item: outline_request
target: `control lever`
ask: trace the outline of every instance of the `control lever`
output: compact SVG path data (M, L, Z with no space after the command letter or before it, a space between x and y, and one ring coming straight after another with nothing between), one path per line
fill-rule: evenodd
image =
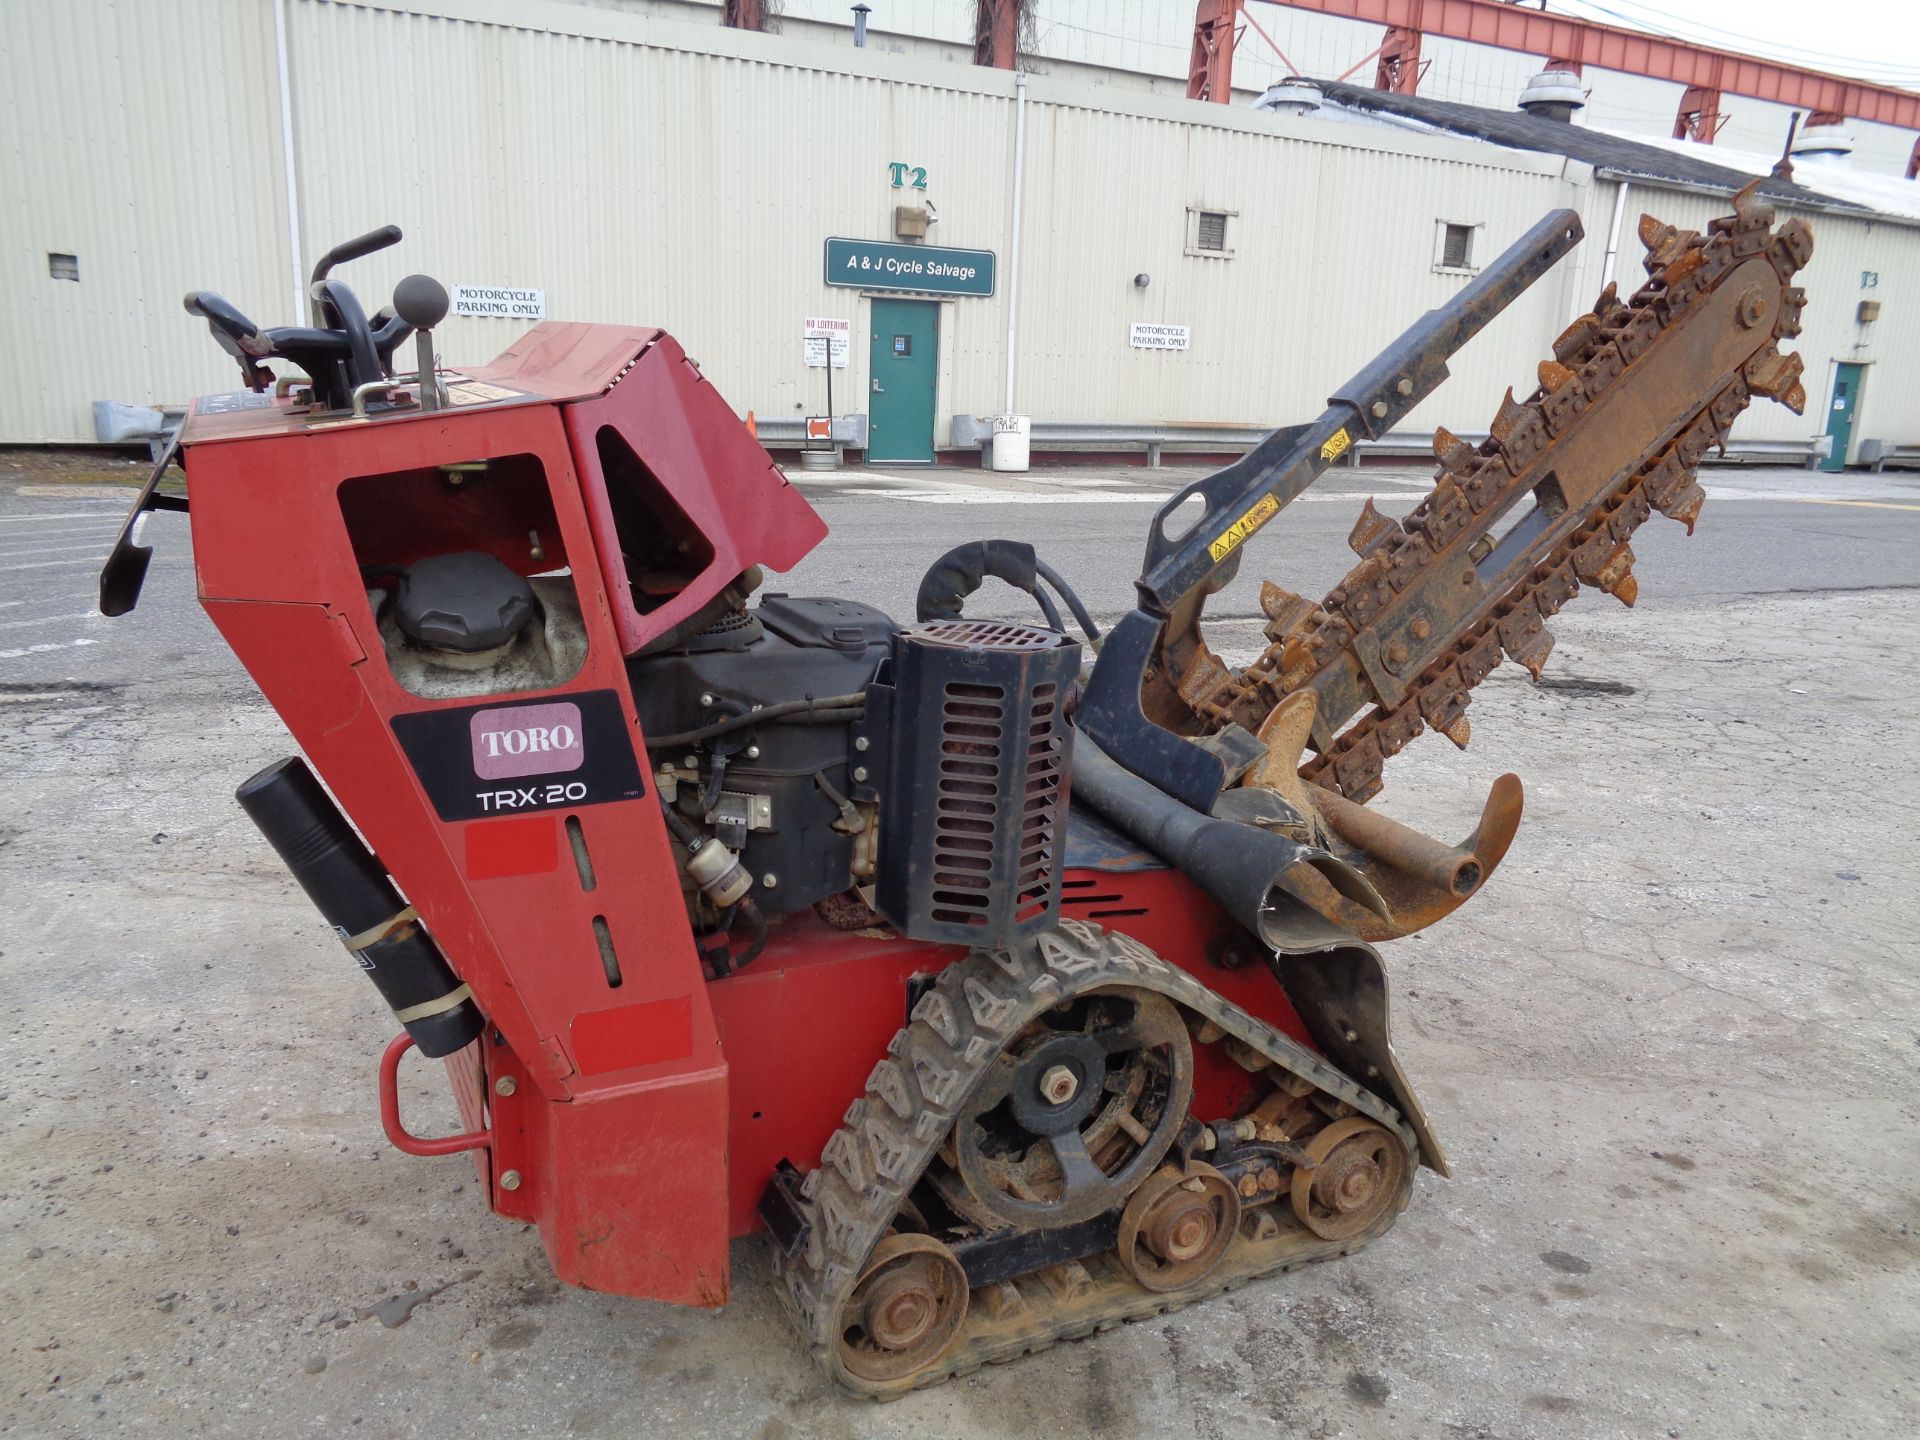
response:
M183 304L188 313L208 321L209 329L223 349L238 361L247 384L256 392L264 390L274 377L256 362L272 352L272 343L253 322L223 297L212 291L197 291L186 294Z
M360 258L399 243L403 237L401 227L390 224L335 246L324 254L316 264L311 275L309 291L311 297L312 287L325 279L336 265ZM317 327L324 327L326 323L322 316L317 298L310 298L310 322Z
M450 305L448 292L438 281L424 274L413 274L402 279L395 288L392 305L395 314L404 322L414 328L421 408L435 411L445 405L446 397L438 380L431 331L447 315Z

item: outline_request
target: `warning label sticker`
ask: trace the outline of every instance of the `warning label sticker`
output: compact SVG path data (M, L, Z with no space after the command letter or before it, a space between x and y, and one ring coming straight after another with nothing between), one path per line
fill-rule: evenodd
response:
M1280 511L1280 503L1271 495L1264 496L1209 545L1210 556L1217 564Z

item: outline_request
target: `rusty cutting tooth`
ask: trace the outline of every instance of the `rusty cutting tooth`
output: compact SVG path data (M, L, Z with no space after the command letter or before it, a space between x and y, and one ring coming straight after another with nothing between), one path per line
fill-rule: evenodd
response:
M1756 177L1733 196L1732 203L1737 223L1743 228L1771 225L1776 216L1772 207L1759 199L1758 192L1761 180Z
M1372 500L1368 498L1348 537L1349 548L1364 559L1393 537L1403 533L1400 522L1377 512Z
M1777 398L1788 409L1797 416L1805 413L1806 393L1802 384L1797 380Z
M1471 732L1471 724L1463 713L1444 727L1434 727L1459 749L1463 750L1467 748Z
M1540 387L1548 393L1556 392L1575 377L1575 372L1564 364L1550 360L1544 360L1538 363L1537 372Z
M1756 353L1742 370L1747 383L1753 393L1772 398L1781 398L1797 380L1802 370L1802 360L1798 354L1782 354L1771 347Z
M1509 386L1489 429L1494 439L1504 445L1511 437L1517 426L1527 417L1528 411L1526 407L1516 402L1511 387Z
M1599 320L1596 314L1590 313L1578 317L1568 325L1552 344L1555 359L1563 364L1578 357L1599 334Z
M1433 439L1434 452L1444 468L1450 472L1457 473L1464 471L1474 454L1473 448L1443 427L1437 427Z

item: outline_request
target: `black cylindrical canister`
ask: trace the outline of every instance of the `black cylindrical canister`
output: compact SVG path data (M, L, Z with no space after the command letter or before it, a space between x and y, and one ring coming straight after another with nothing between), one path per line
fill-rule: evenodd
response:
M454 974L410 905L405 906L384 869L299 757L291 757L263 769L240 785L236 798L385 999L425 1056L437 1058L455 1053L482 1034L486 1023L467 986Z

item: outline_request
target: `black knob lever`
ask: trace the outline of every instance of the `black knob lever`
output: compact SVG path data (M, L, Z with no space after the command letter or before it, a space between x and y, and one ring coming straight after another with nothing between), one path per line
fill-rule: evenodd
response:
M417 331L430 330L444 319L450 307L449 293L440 282L425 274L413 274L402 279L395 288L392 301L394 313Z

